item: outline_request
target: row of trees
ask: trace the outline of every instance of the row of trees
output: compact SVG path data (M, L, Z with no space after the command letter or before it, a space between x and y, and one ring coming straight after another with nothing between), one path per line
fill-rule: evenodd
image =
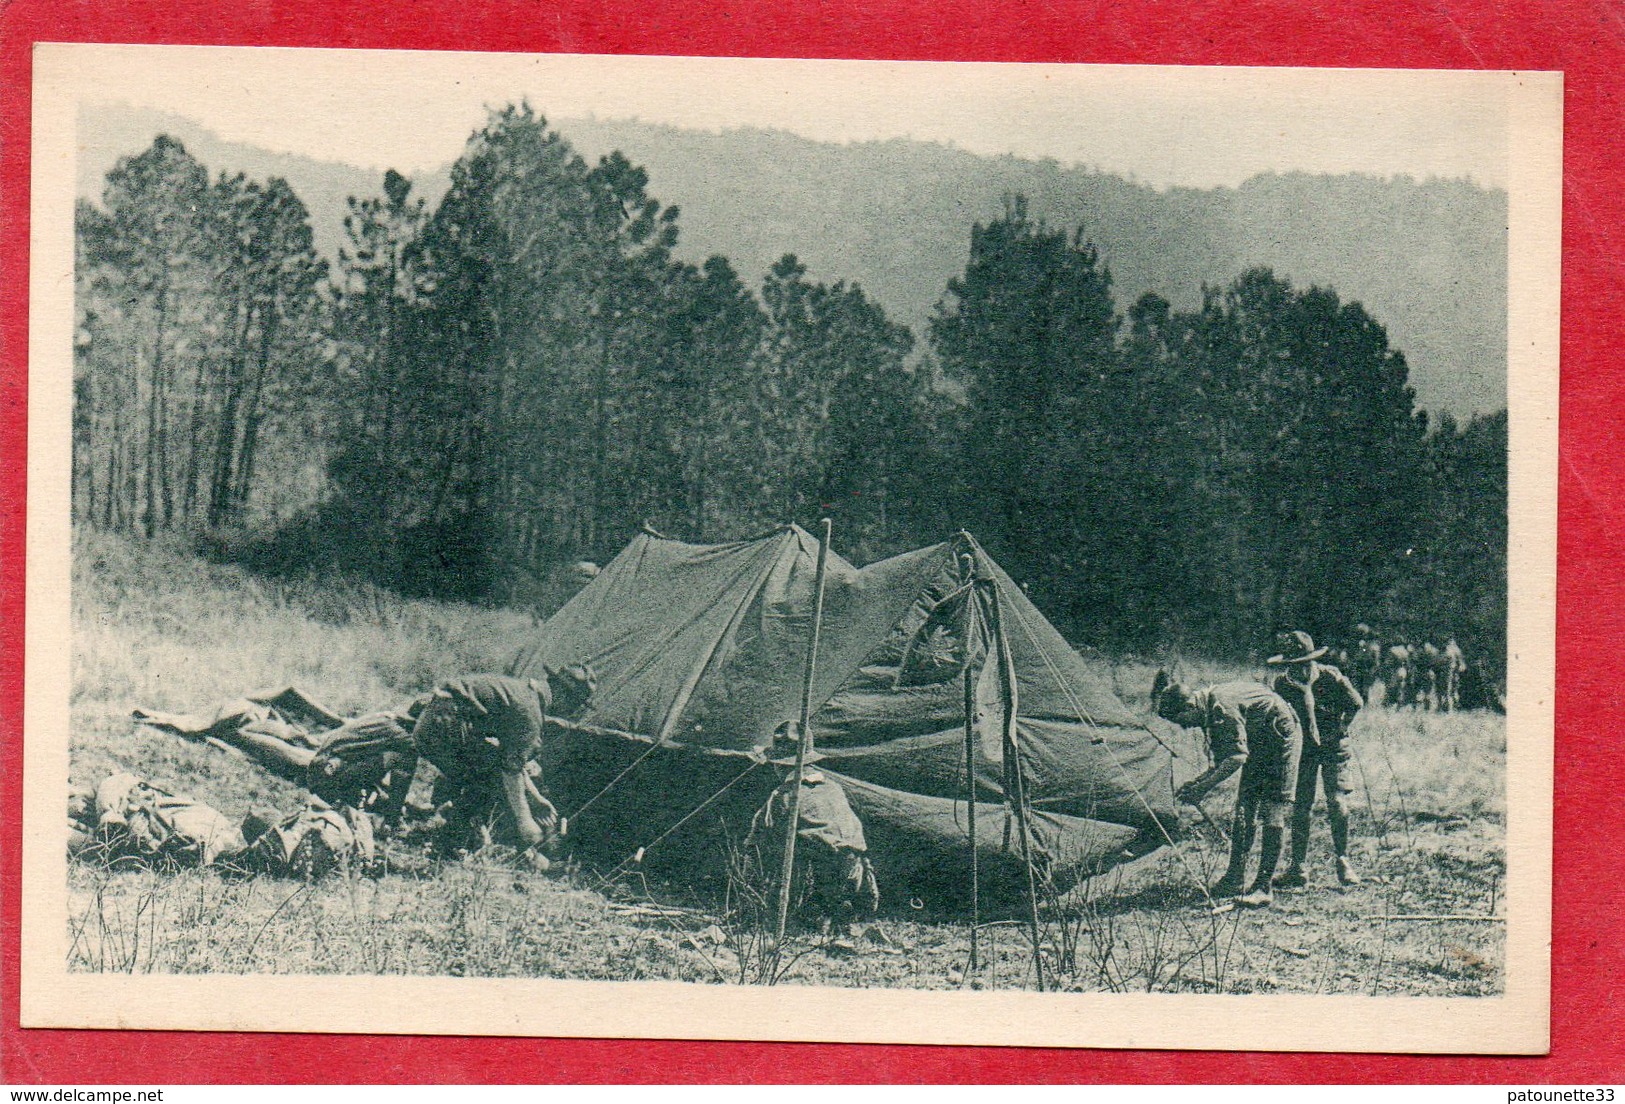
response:
M968 520L1027 582L1046 610L1084 637L1144 650L1190 642L1194 651L1212 651L1215 641L1264 642L1281 626L1302 626L1318 636L1346 638L1357 620L1416 635L1459 635L1480 653L1500 659L1505 619L1506 413L1458 426L1448 416L1434 426L1415 408L1405 360L1363 308L1319 287L1300 291L1265 269L1248 271L1224 288L1207 288L1197 311L1177 312L1162 297L1148 293L1119 317L1110 294L1110 274L1083 236L1045 227L1014 197L999 220L974 228L966 273L952 281L931 327L933 349L943 371L966 390L949 449L961 463L949 514Z
M347 246L331 279L311 248L307 214L283 182L208 177L174 141L163 138L110 173L102 207L80 206L75 508L82 519L148 534L278 524L270 548L297 566L325 556L409 591L510 600L557 563L612 555L642 521L672 535L715 540L834 512L840 546L860 562L971 528L1074 637L1114 649L1257 640L1284 624L1335 635L1357 619L1499 641L1505 606L1505 417L1432 427L1414 408L1404 360L1360 306L1249 271L1186 314L1150 294L1119 315L1108 269L1083 235L1048 228L1012 196L999 218L973 229L965 272L951 281L921 346L856 285L816 281L789 255L751 289L721 256L693 266L675 258L679 213L649 196L647 175L617 152L591 166L526 106L493 112L454 168L448 193L431 209L393 172L381 196L351 200Z
M782 259L753 294L723 257L695 266L674 259L678 213L647 195L647 176L617 153L590 167L525 107L495 113L454 168L449 192L432 213L410 198L410 183L390 173L383 198L353 202L335 298L336 374L345 401L330 469L352 544L409 587L476 595L511 584L513 570L612 554L642 520L683 536L738 534L817 514L823 501L842 495L860 504L842 519L847 538L881 549L904 537L910 507L899 491L917 478L904 435L924 428L912 417L921 379L905 366L914 338L854 286L813 282L793 256Z
M203 168L175 140L161 137L142 155L122 160L107 177L103 208L80 202L76 214L75 510L79 516L106 526L145 533L231 524L244 517L268 435L308 402L318 384L310 369L324 357L327 265L314 252L307 210L282 179L261 184L225 174L211 185Z

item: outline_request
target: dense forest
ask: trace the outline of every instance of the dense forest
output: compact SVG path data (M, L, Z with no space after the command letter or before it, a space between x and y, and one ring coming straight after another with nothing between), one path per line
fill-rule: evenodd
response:
M386 174L381 195L352 197L337 265L317 254L308 210L284 180L210 174L177 140L162 136L109 171L100 202L77 207L74 511L78 522L150 537L174 533L271 571L346 570L409 593L488 601L541 601L559 564L611 557L641 524L687 539L720 540L832 515L838 549L860 563L971 529L1074 640L1104 649L1244 654L1286 625L1341 638L1357 620L1437 640L1452 635L1497 666L1504 661L1507 425L1504 411L1460 424L1417 411L1405 360L1376 318L1327 287L1298 288L1263 267L1242 271L1186 311L1152 292L1121 308L1093 228L1048 226L1014 193L992 221L965 226L965 261L919 332L893 318L858 284L814 280L793 254L780 258L754 286L722 255L691 264L676 255L680 213L651 196L649 174L617 152L590 162L528 106L493 111L431 206L402 175Z

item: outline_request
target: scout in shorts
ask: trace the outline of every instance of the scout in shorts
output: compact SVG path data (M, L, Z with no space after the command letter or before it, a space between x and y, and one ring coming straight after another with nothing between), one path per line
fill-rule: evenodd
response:
M1152 690L1157 714L1181 726L1200 728L1206 737L1213 764L1206 772L1182 786L1176 795L1181 802L1198 805L1214 788L1237 772L1241 773L1234 812L1228 869L1211 891L1213 897L1235 897L1243 907L1266 907L1271 904L1274 875L1282 849L1286 822L1295 797L1302 738L1300 725L1290 706L1266 687L1252 682L1232 682L1191 690L1160 672ZM1260 864L1251 887L1242 895L1247 860L1259 821L1263 824Z
M528 775L528 764L541 748L546 714L570 718L580 715L595 687L591 669L580 665L548 671L545 681L493 675L471 675L441 683L417 720L412 735L417 752L432 763L444 776L435 796L437 805L449 799L457 822L471 826L483 825L498 841L528 850L544 842L556 825L556 813Z
M1323 789L1333 846L1337 876L1343 886L1361 882L1349 858L1349 830L1345 800L1351 789L1349 773L1350 753L1346 745L1349 724L1365 703L1357 689L1336 666L1318 661L1327 649L1317 648L1308 633L1297 631L1278 635L1275 653L1265 662L1282 670L1272 678L1269 688L1290 705L1298 717L1304 736L1291 823L1290 865L1276 884L1288 889L1308 884L1304 871L1317 786Z

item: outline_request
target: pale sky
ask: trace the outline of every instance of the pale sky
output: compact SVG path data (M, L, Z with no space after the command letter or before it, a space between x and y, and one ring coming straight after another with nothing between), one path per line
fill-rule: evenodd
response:
M903 137L954 144L974 153L1045 157L1136 177L1157 187L1234 185L1259 172L1291 170L1473 178L1483 185L1506 187L1508 74L1429 71L1269 69L673 58L187 47L71 45L40 48L63 52L69 86L51 90L86 104L121 102L191 117L227 140L363 167L417 173L454 161L486 108L525 97L548 118L629 118L709 130L748 126L786 130L815 140L842 141Z

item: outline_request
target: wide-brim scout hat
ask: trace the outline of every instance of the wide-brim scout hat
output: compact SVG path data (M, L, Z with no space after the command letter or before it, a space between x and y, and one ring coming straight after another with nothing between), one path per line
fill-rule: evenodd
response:
M1324 646L1316 648L1310 634L1299 630L1277 634L1275 645L1277 652L1266 660L1267 665L1287 665L1310 661L1325 655L1328 649Z
M771 742L764 750L765 761L780 766L792 766L796 763L800 742L797 723L793 722L783 722L775 731ZM824 758L815 748L809 748L803 763L810 764Z
M559 667L545 666L544 673L547 685L553 693L573 693L587 698L597 689L597 679L595 670L590 664L577 662ZM533 686L538 686L537 680L531 680Z
M1154 702L1156 713L1165 720L1176 721L1195 705L1195 690L1179 682L1174 681L1161 688L1157 694Z

